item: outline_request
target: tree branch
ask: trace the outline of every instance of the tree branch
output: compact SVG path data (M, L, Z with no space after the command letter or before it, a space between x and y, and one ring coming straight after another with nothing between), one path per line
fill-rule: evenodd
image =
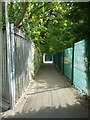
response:
M19 17L15 23L16 28L19 24L20 24L23 19L26 12L28 6L28 2L26 2L25 1L24 6L21 13Z
M38 11L38 10L42 8L48 4L50 4L48 3L50 2L46 3L43 5L37 8L32 12L28 18L28 19L32 18L33 14Z
M49 3L45 3L45 4L35 9L30 15L27 19L28 19L32 18L33 14L43 7L47 5L48 4L50 3L48 2ZM20 26L18 23L18 28L21 28L22 27L22 23ZM31 21L30 23L32 23Z
M34 21L35 22L38 20L43 19L47 17L52 17L50 16L55 15L55 16L57 15L53 13L46 16L43 16L39 18ZM22 24L17 27L19 28L23 27L22 26ZM34 22L29 22L29 24L32 23Z
M13 6L13 2L10 2L10 17L12 17L12 12Z

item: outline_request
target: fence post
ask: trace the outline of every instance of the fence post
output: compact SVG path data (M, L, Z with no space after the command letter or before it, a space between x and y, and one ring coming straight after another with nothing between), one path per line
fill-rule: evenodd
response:
M59 52L58 54L58 70L59 68Z
M11 65L11 47L10 34L10 29L8 15L8 4L7 0L5 2L5 13L6 27L6 32L7 46L7 78L9 82L9 94L10 104L10 108L12 108L12 88L13 90L12 82L12 78Z
M12 87L13 85L12 94L12 105L16 104L15 103L15 47L14 34L14 24L11 24L10 27L11 32L10 30L11 37L10 35L11 39L11 65L12 79Z
M2 106L2 26L1 28L2 22L2 2L0 2L0 103ZM2 112L2 109L0 109L0 112Z
M71 82L72 80L71 85L73 85L74 73L74 44L76 43L73 43L73 45L72 49L73 47L72 52L72 77Z
M63 76L64 74L64 49L63 51Z
M87 62L88 62L87 74L88 84L87 82L88 86L88 93L89 99L90 97L90 49L89 44L90 46L90 40L88 39L86 44L88 45L86 46L87 52L87 60L88 58ZM90 101L90 98L89 101L88 102Z

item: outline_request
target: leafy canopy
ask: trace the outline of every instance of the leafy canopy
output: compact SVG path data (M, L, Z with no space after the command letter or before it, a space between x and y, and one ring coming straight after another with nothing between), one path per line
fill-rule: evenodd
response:
M35 43L36 47L40 48L42 52L48 53L52 53L59 52L65 48L70 47L71 47L73 42L78 41L82 39L87 39L88 36L90 32L88 21L89 16L88 15L89 3L85 3L79 2L81 3L75 2L77 3L73 2L13 2L15 3L8 2L9 20L10 22L15 24L15 26L23 30L32 40Z

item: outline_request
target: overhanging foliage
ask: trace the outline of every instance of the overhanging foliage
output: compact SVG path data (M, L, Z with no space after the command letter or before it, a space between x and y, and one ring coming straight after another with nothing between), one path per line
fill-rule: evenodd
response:
M19 2L13 2L15 3L8 2L9 18L9 19L11 23L13 22L17 27L21 29L32 39L36 46L40 48L42 52L51 53L59 52L60 51L65 48L72 46L72 43L76 41L78 41L82 39L87 39L90 32L89 25L88 26L89 13L88 15L89 7L89 3L83 2L60 2Z

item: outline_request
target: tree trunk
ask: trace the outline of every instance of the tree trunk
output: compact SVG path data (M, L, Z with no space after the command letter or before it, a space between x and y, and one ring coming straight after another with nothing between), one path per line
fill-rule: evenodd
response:
M28 6L28 2L26 2L25 1L24 6L21 13L19 17L15 23L15 25L17 28L22 21L26 12Z

